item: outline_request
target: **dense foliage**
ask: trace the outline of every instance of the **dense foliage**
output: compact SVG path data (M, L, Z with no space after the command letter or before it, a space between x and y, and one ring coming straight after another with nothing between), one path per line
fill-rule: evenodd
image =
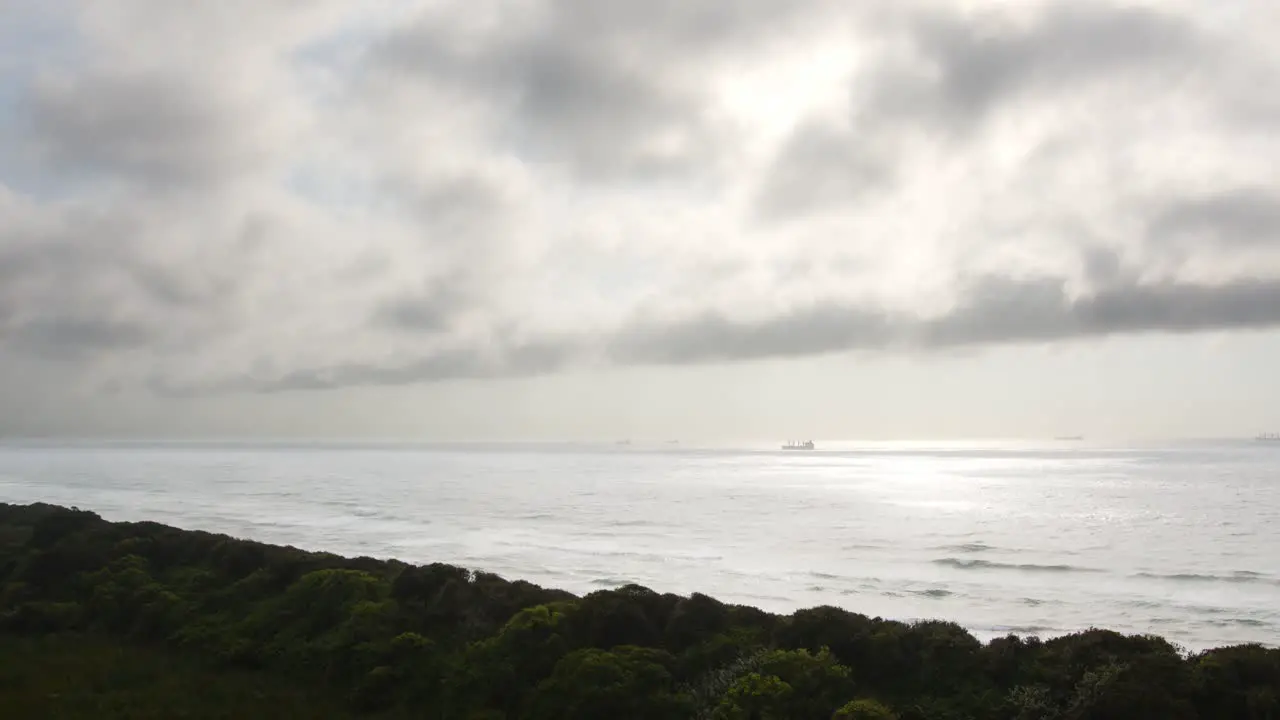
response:
M216 673L227 701L244 704L229 716L321 717L321 712L283 709L288 703L336 698L325 711L429 718L654 719L670 718L848 720L993 718L1010 720L1280 718L1280 651L1250 644L1188 655L1161 638L1095 630L1045 641L1011 636L983 644L955 624L933 621L904 624L824 606L780 616L698 595L681 597L632 586L580 596L442 564L422 566L365 558L351 559L145 523L110 523L89 512L44 505L0 507L0 648L25 647L28 654L92 663L105 646L155 664L155 674ZM0 709L31 690L34 675L6 673L0 664ZM252 686L252 678L271 678L271 688L317 687L311 698L236 690ZM173 680L153 691L181 694ZM102 693L118 692L108 677L99 683ZM142 702L147 691L134 689L130 702Z
M84 635L14 636L0 633L0 717L9 720L37 720L74 718L148 720L203 720L272 717L283 719L338 720L351 717L340 698L298 682L291 682L268 673L213 667L199 659L157 648L123 644L116 639Z

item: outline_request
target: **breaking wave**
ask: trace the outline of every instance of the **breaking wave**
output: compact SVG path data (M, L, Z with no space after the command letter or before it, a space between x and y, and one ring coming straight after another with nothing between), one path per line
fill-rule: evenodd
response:
M1280 580L1252 571L1235 571L1227 574L1195 573L1183 573L1165 574L1145 572L1137 573L1134 577L1178 582L1201 583L1211 583L1215 582L1230 583L1253 583L1280 584Z
M1010 570L1028 572L1082 573L1090 573L1101 572L1096 569L1064 564L1005 563L978 559L965 559L950 557L934 560L933 564L957 569L970 570Z

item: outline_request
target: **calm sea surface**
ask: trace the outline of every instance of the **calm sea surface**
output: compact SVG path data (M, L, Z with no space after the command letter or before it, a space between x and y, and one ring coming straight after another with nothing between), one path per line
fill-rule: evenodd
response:
M1049 636L1092 626L1162 635L1193 649L1249 641L1280 645L1280 443L1204 443L1162 447L1106 448L1077 443L1030 445L881 445L798 453L764 450L699 450L658 447L162 444L0 443L0 502L42 501L94 510L110 520L147 520L338 553L453 563L582 593L632 582L674 593L700 592L777 611L829 603L874 616L953 619L983 638L1008 632Z

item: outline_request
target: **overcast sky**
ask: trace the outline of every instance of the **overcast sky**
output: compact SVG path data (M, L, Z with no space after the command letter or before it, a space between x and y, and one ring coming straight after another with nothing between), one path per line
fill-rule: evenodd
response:
M1280 38L1280 4L1266 0L1032 1L636 0L332 0L0 0L0 432L17 434L398 436L440 439L698 439L1221 436L1280 430Z

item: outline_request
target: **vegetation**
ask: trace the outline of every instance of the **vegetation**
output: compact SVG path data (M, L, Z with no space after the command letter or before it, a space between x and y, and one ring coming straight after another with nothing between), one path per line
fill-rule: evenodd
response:
M1251 644L1190 654L1157 637L1094 630L1046 641L1010 636L984 644L953 623L901 623L823 606L780 616L698 595L681 597L632 586L580 596L442 564L419 566L362 557L351 559L145 523L110 523L92 513L46 505L0 506L0 717L338 717L365 716L479 719L672 718L842 720L1010 720L1280 718L1280 651Z
M155 648L130 646L109 638L80 635L51 635L40 637L18 637L0 634L0 717L13 719L78 718L129 718L133 720L197 719L267 717L325 720L350 717L340 699L297 683L288 683L264 673L213 668L196 660Z

